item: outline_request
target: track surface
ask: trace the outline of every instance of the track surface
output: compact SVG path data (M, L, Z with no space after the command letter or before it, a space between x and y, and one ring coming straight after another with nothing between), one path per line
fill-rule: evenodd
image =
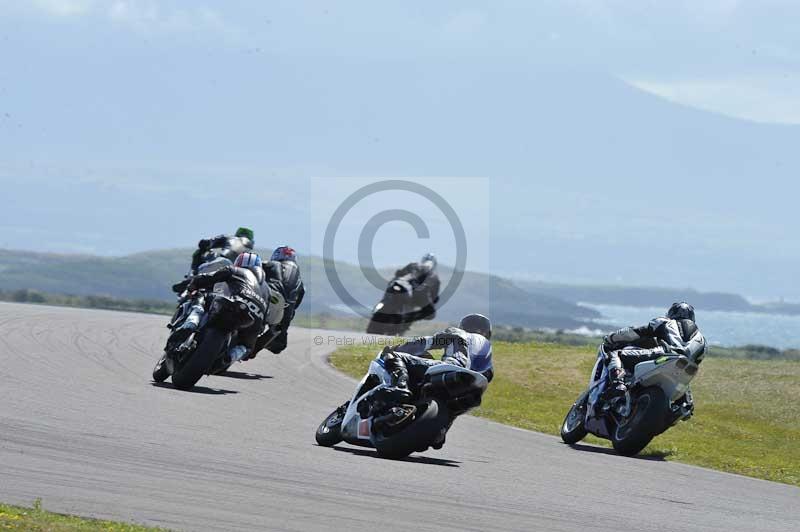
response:
M314 347L313 336L333 333L293 329L288 350L279 356L263 354L255 360L235 367L237 377L205 377L194 394L152 385L149 376L166 335L164 317L0 303L0 502L29 504L38 497L49 510L183 529L202 530L432 530L545 530L549 531L622 530L798 530L800 489L673 463L619 457L597 448L570 449L555 438L468 417L457 420L444 448L397 462L379 460L371 450L341 446L331 449L315 446L313 433L318 423L353 391L353 382L328 367L324 359L334 346Z

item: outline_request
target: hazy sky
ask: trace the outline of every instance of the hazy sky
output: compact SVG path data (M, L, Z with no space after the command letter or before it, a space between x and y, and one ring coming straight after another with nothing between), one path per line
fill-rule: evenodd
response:
M492 229L473 233L477 250L490 241L490 267L503 273L555 280L684 286L735 291L757 297L800 296L793 279L800 263L796 202L800 125L800 3L786 1L593 2L589 1L385 3L365 2L250 2L38 0L24 3L0 0L0 176L5 202L0 214L0 247L116 254L195 243L196 238L245 223L255 227L263 244L285 240L318 254L312 177L472 177L489 179L491 202L478 201ZM412 231L396 227L379 239L397 241L376 250L386 263L421 248ZM447 198L468 211L474 192L454 185Z

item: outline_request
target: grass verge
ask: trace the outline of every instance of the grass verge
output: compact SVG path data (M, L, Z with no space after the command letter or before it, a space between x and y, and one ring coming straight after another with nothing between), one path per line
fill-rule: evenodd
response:
M147 532L162 531L166 529L151 528L133 524L90 519L54 513L43 510L41 506L41 501L37 500L32 508L26 508L8 505L0 504L0 529L41 532Z
M796 445L800 438L800 429L797 423L800 418L800 362L780 360L770 361L706 358L692 386L696 405L695 416L687 422L680 423L655 439L642 454L800 486L800 456ZM542 343L514 343L494 342L495 377L480 406L472 414L510 425L558 435L561 422L569 407L586 385L595 357L595 348L591 346L570 346ZM340 349L331 356L331 363L346 374L360 378L377 352L375 347L357 345ZM610 442L589 436L587 442L608 446Z

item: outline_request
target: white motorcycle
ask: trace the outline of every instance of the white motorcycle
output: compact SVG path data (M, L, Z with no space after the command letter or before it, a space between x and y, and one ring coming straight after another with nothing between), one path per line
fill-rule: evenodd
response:
M587 390L582 393L571 407L562 425L561 432L562 440L568 444L577 443L589 433L611 441L615 450L619 453L628 456L635 455L647 446L654 437L662 433L675 424L692 416L694 407L689 385L698 370L702 355L698 356L696 360L683 355L668 353L656 359L638 363L631 374L626 377L627 391L625 395L607 399L604 393L608 384L607 354L601 344Z
M421 383L411 388L412 398L402 403L392 397L390 377L379 354L370 364L368 372L359 383L350 401L340 406L321 423L316 432L316 441L320 446L331 447L342 441L355 445L375 448L381 457L395 459L404 458L414 452L425 452L430 446L437 450L444 444L445 436L456 417L480 405L482 396L489 383L484 375L455 365L443 363L428 368Z

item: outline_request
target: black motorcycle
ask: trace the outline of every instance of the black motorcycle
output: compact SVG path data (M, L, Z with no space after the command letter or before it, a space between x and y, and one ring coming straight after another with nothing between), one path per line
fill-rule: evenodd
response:
M374 307L372 317L367 326L367 333L391 336L403 336L415 321L428 318L431 313L428 307L427 300L423 302L419 301L419 294L415 293L417 282L412 273L396 278L390 282L381 301Z
M173 385L178 389L185 390L191 389L205 374L214 374L224 372L232 363L227 353L231 345L235 345L238 331L251 326L258 320L263 319L263 311L254 303L239 296L231 295L225 289L209 293L187 292L182 294L176 311L167 327L174 331L187 319L191 311L192 306L202 301L205 311L196 329L184 338L173 333L167 341L164 353L155 366L152 377L155 382L162 382L171 376Z

